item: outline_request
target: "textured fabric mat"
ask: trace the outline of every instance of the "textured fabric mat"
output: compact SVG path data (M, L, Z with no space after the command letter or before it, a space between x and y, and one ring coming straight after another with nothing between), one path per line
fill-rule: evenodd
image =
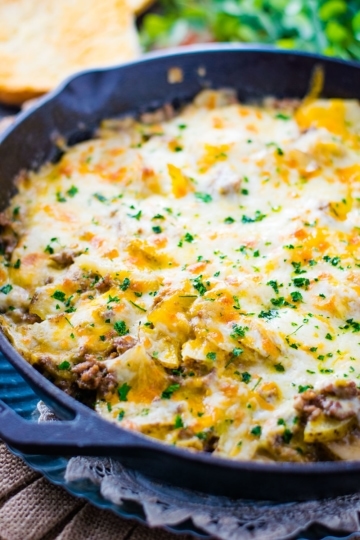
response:
M172 534L158 529L150 529L140 525L133 521L121 519L110 511L97 509L85 501L71 496L62 488L51 484L37 473L33 471L19 458L11 454L4 444L0 441L0 540L190 540L189 536Z

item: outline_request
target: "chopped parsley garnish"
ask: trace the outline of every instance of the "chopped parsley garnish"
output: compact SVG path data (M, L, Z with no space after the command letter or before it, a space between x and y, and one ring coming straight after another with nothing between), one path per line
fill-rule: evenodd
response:
M307 289L308 288L310 284L310 280L306 278L294 278L293 281L294 286Z
M277 297L279 298L274 298L270 299L271 303L275 306L280 307L284 305L285 304L285 300L284 297Z
M325 336L325 339L332 341L333 340L333 336L329 333L328 332Z
M243 349L237 347L233 349L231 353L233 357L238 357L244 352Z
M285 444L289 444L293 436L293 434L289 429L285 429L283 434L282 437L283 440Z
M271 280L268 283L267 281L267 285L271 286L276 294L279 294L279 289L280 285L278 285L277 281Z
M152 219L152 220L159 219L164 220L165 218L164 216L160 214L156 214Z
M205 203L209 203L212 202L212 197L210 194L199 192L195 192L194 194L197 199L200 200Z
M160 234L162 232L162 228L159 226L154 226L153 225L152 230L155 234Z
M248 223L260 222L261 221L265 218L266 218L266 215L261 213L259 210L256 210L254 217L252 218L248 216L244 215L242 215L241 222L245 224Z
M299 262L291 262L291 264L294 268L294 273L297 274L302 274L306 273L306 270L302 270L301 267L301 263Z
M250 433L255 436L258 437L260 437L262 432L262 430L261 426L258 425L256 426L255 427L251 429Z
M331 257L326 255L326 256L323 257L323 261L324 260L331 263L331 265L336 266L341 262L341 259L339 257L335 257L331 258Z
M57 192L56 194L56 198L57 202L61 202L62 203L66 202L66 198L60 193L62 192Z
M346 320L347 325L348 325L353 329L353 333L360 331L360 323L353 320L353 319L350 319ZM343 327L346 329L347 327L348 326Z
M147 310L141 306L130 300L130 303L135 307L144 312L148 311Z
M187 243L192 243L194 240L194 236L188 232L184 235L184 241L189 242Z
M214 361L216 360L216 356L217 356L215 352L209 352L206 354L206 358L211 360Z
M229 224L231 224L235 222L235 219L230 216L229 216L224 219L224 223Z
M10 293L10 292L13 288L14 287L10 284L8 284L6 285L1 288L0 287L0 292L6 295Z
M130 390L131 390L131 386L129 385L125 382L117 389L120 401L127 401L127 396Z
M121 421L122 421L125 415L125 411L123 409L119 411L118 416L118 420Z
M107 303L108 304L115 302L116 303L120 302L120 300L118 296L111 297L113 296L109 295Z
M118 321L114 324L114 328L117 333L121 336L125 335L129 333L129 330L126 325L125 321Z
M69 369L71 365L70 362L69 362L65 360L66 361L61 362L58 366L58 369L61 370L67 370Z
M247 372L244 372L240 374L241 376L242 382L245 382L243 383L248 384L250 382L251 378L251 374Z
M277 372L284 372L285 370L284 366L280 363L276 364L275 363L274 368L275 368Z
M304 385L306 386L299 385L298 388L298 392L300 393L304 393L306 390L311 389L314 387L311 385Z
M78 188L76 186L72 185L69 190L66 191L68 192L66 192L68 196L73 197L78 193Z
M232 327L232 332L230 335L230 337L234 339L243 338L245 337L246 333L249 329L249 327L245 326L239 326L241 325L234 324Z
M65 303L66 299L66 297L65 293L59 290L56 290L51 297L54 298L54 299L62 302Z
M54 250L50 244L48 244L44 250L45 253L54 254Z
M130 284L130 279L126 277L127 278L124 278L123 282L120 286L120 288L122 291L126 291L129 288Z
M207 288L205 284L204 284L202 280L202 276L201 275L191 281L193 281L193 287L199 292L200 296L202 296L207 292Z
M241 194L243 195L247 195L249 194L249 190L244 188L242 189L241 190Z
M135 219L139 221L141 217L142 213L142 211L140 210L135 214L134 215L128 214L129 216L130 217Z
M293 302L302 302L303 300L302 294L301 293L297 291L292 291L294 292L290 292L291 297Z
M176 429L183 428L184 426L183 421L180 415L177 415L175 418L174 428Z
M292 118L288 115L283 113L279 113L277 114L276 114L275 118L278 119L285 120L289 120Z
M180 387L180 384L176 383L171 385L161 393L161 399L169 399L172 397L173 393L177 391Z
M94 193L93 195L98 201L103 203L107 202L107 198L103 195L100 193Z
M272 310L265 311L261 311L257 317L269 320L270 320L278 316L278 310L276 310L270 309Z

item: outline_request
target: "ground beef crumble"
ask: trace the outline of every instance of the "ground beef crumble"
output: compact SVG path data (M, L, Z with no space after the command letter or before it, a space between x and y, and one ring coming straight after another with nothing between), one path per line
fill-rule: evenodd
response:
M303 419L315 420L320 414L325 414L325 416L337 419L342 420L356 416L356 410L345 406L347 400L360 397L360 392L353 381L349 381L344 384L338 384L330 383L321 389L317 390L310 389L300 394L295 397L295 408L301 415Z

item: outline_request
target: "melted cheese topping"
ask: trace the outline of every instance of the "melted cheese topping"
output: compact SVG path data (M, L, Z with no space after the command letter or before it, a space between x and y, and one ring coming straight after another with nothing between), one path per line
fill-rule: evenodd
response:
M205 91L173 119L153 123L104 121L97 138L71 147L56 165L48 165L22 179L8 214L19 237L11 259L4 257L0 272L0 302L2 327L13 342L30 362L51 365L58 378L71 381L79 363L96 359L117 382L104 392L95 382L100 370L85 374L99 393L95 408L105 417L126 427L177 445L238 459L301 461L323 459L323 449L339 458L335 445L356 435L360 404L354 388L360 376L360 228L360 107L356 101L318 100L294 108L292 103L268 101L260 106L239 104L228 92Z

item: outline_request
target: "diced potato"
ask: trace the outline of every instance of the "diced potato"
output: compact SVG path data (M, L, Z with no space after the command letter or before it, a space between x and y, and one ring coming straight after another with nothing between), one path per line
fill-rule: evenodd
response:
M352 437L351 440L346 439L345 441L337 441L331 442L326 445L329 450L339 459L348 461L355 460L360 460L360 438L356 437Z
M313 421L309 421L306 426L304 432L304 441L307 443L313 443L317 442L324 443L338 440L345 436L349 430L353 422L353 418L349 418L344 420L340 420L333 418L329 418L324 415L321 415Z

